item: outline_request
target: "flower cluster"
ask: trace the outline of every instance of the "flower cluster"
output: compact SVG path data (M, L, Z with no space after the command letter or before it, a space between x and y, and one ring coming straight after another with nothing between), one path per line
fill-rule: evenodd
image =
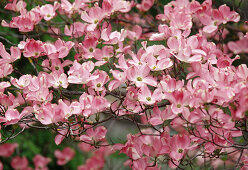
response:
M124 163L136 170L157 170L166 166L184 169L188 166L210 166L219 167L224 164L234 168L248 169L247 143L248 89L248 70L247 65L240 62L246 59L248 51L248 26L241 22L239 14L226 5L221 5L217 8L213 7L212 0L206 0L202 3L186 0L176 0L164 5L158 1L150 0L142 0L140 4L135 1L119 0L76 0L72 3L68 0L51 0L42 2L37 6L30 6L23 0L15 0L5 5L5 10L14 12L10 21L2 20L1 26L16 29L23 34L23 40L7 49L7 44L0 43L0 128L4 129L13 125L19 125L22 130L17 135L21 133L25 128L46 127L56 132L55 143L59 144L67 137L80 142L83 151L97 149L84 165L79 166L78 170L89 169L101 169L104 165L104 158L116 151L126 154L130 158ZM124 143L114 143L106 140L106 136L110 136L108 123L115 120L129 122L136 127L137 134L128 134ZM62 151L56 150L54 154L58 165L64 165L74 157L75 153L71 148L66 148ZM14 169L28 169L28 161L26 157L15 156L10 163ZM36 169L47 169L47 164L52 160L37 154L33 159ZM3 144L4 149L0 149L0 156L9 157L18 145L14 144ZM33 69L28 73L24 72L20 64L23 60ZM43 41L42 34L50 36L51 40ZM12 137L2 137L2 143ZM149 14L150 9L154 9L157 13ZM231 32L239 35L232 39ZM242 26L241 30L237 27L238 23ZM220 159L224 154L226 159Z

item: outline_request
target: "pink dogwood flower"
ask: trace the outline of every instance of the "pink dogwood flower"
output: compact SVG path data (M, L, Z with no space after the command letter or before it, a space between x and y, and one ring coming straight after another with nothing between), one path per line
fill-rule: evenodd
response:
M79 115L82 111L82 107L80 103L75 101L70 104L70 105L65 103L65 102L62 101L64 100L60 100L59 99L58 106L66 119L68 119L71 115L76 114L74 115Z
M96 127L93 131L93 128L90 128L86 131L87 135L81 135L80 138L81 141L90 142L95 142L102 141L104 139L107 132L107 129L103 126L98 126L100 127Z
M39 40L37 41L33 39L29 40L28 40L25 45L24 48L23 55L26 57L33 57L38 58L40 56L44 55L44 51L45 53L44 49L43 44L44 46L43 42L39 41Z
M25 1L21 0L19 0L17 3L17 0L15 0L11 3L8 3L4 8L8 10L11 10L17 12L21 11L22 9L26 9L26 5L27 5Z
M149 76L150 70L148 66L146 65L142 65L138 67L134 66L127 70L127 78L131 81L138 87L140 87L146 84L156 87L157 85L157 83L155 79L151 76Z
M83 36L85 32L85 30L86 24L81 22L75 22L70 26L66 25L64 31L65 35L70 36L77 38Z
M4 126L5 125L15 124L25 115L24 113L20 114L16 109L8 109L5 113L5 117L0 117L0 122L5 122Z
M64 58L65 57L69 54L70 49L74 46L74 43L70 41L68 41L66 42L60 39L58 39L54 44L48 43L44 44L44 50L46 54L47 54L50 59Z
M190 138L186 135L174 135L170 140L170 150L171 150L170 154L169 154L172 159L176 161L178 161L183 158L183 157L188 150L192 148Z
M10 157L14 152L16 148L17 146L18 148L18 144L16 143L4 143L6 144L1 144L0 147L0 156L5 157Z
M5 88L7 88L11 86L12 85L8 82L4 82L4 81L0 83L0 94L4 92Z
M35 166L35 170L48 170L47 165L50 161L51 163L51 159L49 158L43 157L42 155L38 154L33 158L33 161Z
M3 63L11 63L17 60L18 59L20 59L21 55L21 53L19 49L19 48L11 46L10 50L11 54L10 56L10 54L6 52L5 47L0 41L0 55L2 58L0 60L0 64Z
M154 90L153 95L151 92L147 86L148 85L144 85L142 86L141 87L139 95L138 93L138 98L140 102L146 104L151 105L155 103L156 102L160 101L162 98L162 94L159 89Z
M54 155L57 159L57 164L61 166L66 164L71 160L72 160L75 155L75 151L69 147L65 147L62 151L58 150L55 150Z
M98 75L92 75L91 73L93 70L95 66L93 62L91 61L86 62L81 65L75 60L72 67L70 67L70 70L68 72L69 76L68 77L68 81L69 83L80 84L87 84L89 81L97 79L100 76Z
M154 2L154 0L142 0L141 4L137 4L136 7L141 11L147 11L153 6Z
M13 68L11 64L7 63L2 63L4 64L0 64L0 78L1 78L5 77L13 72Z
M39 9L37 8L35 8L30 11L27 12L26 9L21 9L20 14L21 12L21 15L16 17L13 17L9 24L4 20L3 19L1 25L5 27L16 28L18 28L20 32L29 32L33 30L35 25L39 23L41 21L42 17L40 16Z
M97 70L97 71L94 72L93 76L97 77L99 77L95 79L90 81L87 85L91 86L95 91L101 91L105 90L105 89L104 85L109 81L109 77L106 72Z
M16 157L12 158L11 163L11 167L16 170L28 170L32 169L28 167L28 161L26 157L14 156Z
M108 84L108 89L111 91L117 88L123 83L126 81L126 72L121 72L118 70L112 70L109 72L111 72L114 78L114 80L110 81L109 86Z
M153 109L153 115L149 120L150 123L155 126L161 124L166 120L175 118L177 116L171 111L170 107L166 107L165 109L161 111L156 104L155 107Z
M59 8L60 4L56 2L55 1L54 6L50 4L47 4L40 7L40 12L41 16L45 19L44 20L48 21L55 17L56 13L54 12Z
M94 8L90 8L89 12L83 11L81 14L81 19L88 23L90 24L87 26L87 30L90 31L94 31L97 26L102 20L105 17L104 12L100 7L92 7Z

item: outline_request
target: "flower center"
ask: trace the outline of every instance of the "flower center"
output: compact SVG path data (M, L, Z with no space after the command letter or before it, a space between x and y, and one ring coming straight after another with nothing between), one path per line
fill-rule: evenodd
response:
M181 108L181 104L177 104L177 108Z
M97 24L98 22L97 18L95 21L94 19L94 24Z
M148 101L151 101L151 97L146 97L147 102Z
M183 151L183 149L178 149L178 153L182 153Z
M142 77L137 77L137 81L142 81Z
M94 50L92 47L88 49L90 50L89 51L92 53Z
M99 83L98 82L96 86L99 88L101 87L101 84Z

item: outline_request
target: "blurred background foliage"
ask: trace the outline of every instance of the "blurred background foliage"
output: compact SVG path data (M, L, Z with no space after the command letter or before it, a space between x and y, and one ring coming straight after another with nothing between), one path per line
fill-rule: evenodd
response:
M2 161L6 170L11 169L10 164L11 158L17 155L26 156L28 159L31 167L33 166L32 159L36 154L40 154L46 157L49 157L53 160L48 164L48 168L52 170L62 169L63 170L72 170L77 169L77 166L84 164L87 158L88 158L92 155L89 153L82 152L77 146L78 143L74 142L69 139L65 139L61 144L57 146L54 141L55 133L49 130L39 129L26 129L22 134L13 139L8 141L12 143L15 142L19 145L14 154L9 158L4 158L0 157L0 161ZM34 31L30 33L30 35L20 33L17 29L13 29L0 26L0 41L6 46L7 52L12 45L17 45L21 41L27 37L38 39L42 41L55 41L57 38L52 37L48 34ZM138 132L137 126L133 125L126 126L127 122L114 122L114 121L104 125L108 128L107 140L114 142L124 143L126 139L126 135L129 133L133 133ZM216 8L222 4L226 4L232 8L230 9L237 10L241 16L241 22L248 21L248 0L213 0L213 3ZM63 167L58 166L54 157L54 151L58 149L62 150L65 146L70 146L75 150L76 154L73 160L72 160ZM123 166L123 162L127 160L127 156L123 154L113 153L106 161L104 170L113 170L130 169ZM18 68L19 71L23 74L36 74L34 69L30 63L27 58L23 57L21 59L14 63L14 67ZM4 6L8 3L8 0L0 0L0 21L5 20L10 21L12 17L18 15L18 14L4 10ZM30 0L25 0L28 4L27 8L31 9L37 4L42 5L44 1ZM161 5L161 11L163 11L162 6L170 2L172 0L154 0ZM156 9L152 8L149 13L155 17L158 13ZM232 35L232 39L238 39L237 32L233 30ZM248 64L247 57L243 61L239 61L235 64L240 64L240 62ZM53 21L60 22L64 21L61 18L57 17ZM12 73L13 74L10 76L19 77L22 75L17 73ZM3 134L9 133L7 129L2 129L1 132ZM73 58L75 53L72 51L68 58ZM197 0L202 3L205 0ZM63 37L61 38L65 40L69 38ZM142 0L138 0L139 4ZM20 130L19 126L16 130ZM157 44L154 41L153 44ZM69 0L72 2L74 0ZM133 10L137 11L136 9Z

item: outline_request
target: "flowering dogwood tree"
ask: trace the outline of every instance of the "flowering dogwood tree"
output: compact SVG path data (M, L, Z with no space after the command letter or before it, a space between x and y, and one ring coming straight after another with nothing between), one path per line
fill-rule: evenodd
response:
M19 144L7 142L29 129L34 128L51 130L57 134L53 141L59 146L66 137L79 144L78 147L85 152L93 152L92 156L82 165L78 166L78 170L91 169L98 170L104 167L106 157L116 152L125 154L128 158L124 164L135 170L150 170L165 169L166 167L184 169L198 167L230 168L248 170L248 69L245 63L248 51L248 25L240 20L240 15L227 5L215 6L211 0L200 1L178 0L164 4L158 0L129 1L125 0L39 0L10 0L4 4L3 14L9 14L1 23L2 27L7 27L15 33L18 43L12 42L1 33L0 52L0 127L2 132L0 150L1 160L12 155ZM125 141L111 141L110 123L114 121L125 122L127 127L132 124L136 133L125 134ZM64 166L75 156L75 149L67 147L62 150L55 150L54 155L57 165ZM31 169L31 165L25 155L16 155L11 161L12 168L22 170ZM37 154L33 159L33 167L38 170L46 170L53 159ZM234 4L233 9L238 9L243 1L239 0L239 4ZM0 169L6 166L0 162ZM27 72L24 67L32 68Z

